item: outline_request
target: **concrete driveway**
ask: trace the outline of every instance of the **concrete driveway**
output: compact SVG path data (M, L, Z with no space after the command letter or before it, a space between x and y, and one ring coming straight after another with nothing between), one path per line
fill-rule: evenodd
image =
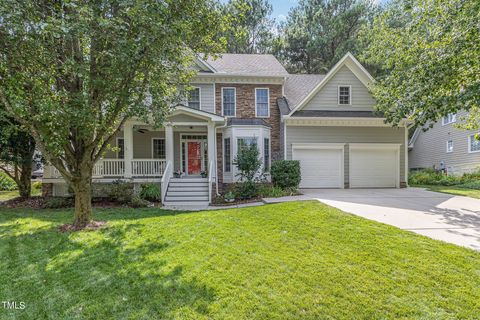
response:
M315 199L342 210L362 217L391 225L436 239L475 249L480 251L480 199L476 199L433 192L418 188L407 188L405 189L354 189L302 190L305 198Z

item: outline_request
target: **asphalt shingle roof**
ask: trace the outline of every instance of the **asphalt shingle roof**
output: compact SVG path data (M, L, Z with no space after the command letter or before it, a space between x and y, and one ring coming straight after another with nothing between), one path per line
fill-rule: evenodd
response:
M291 74L287 77L284 89L285 91L285 97L287 98L290 109L294 108L315 88L326 75L312 74Z
M289 74L282 65L273 55L267 54L222 54L222 56L215 60L211 57L207 59L207 62L220 73L243 75L270 76L286 76Z

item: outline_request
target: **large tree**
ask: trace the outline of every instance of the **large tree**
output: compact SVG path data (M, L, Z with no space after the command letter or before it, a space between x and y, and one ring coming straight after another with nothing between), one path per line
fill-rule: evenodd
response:
M275 22L271 17L273 9L271 4L266 0L229 0L222 8L222 13L229 21L228 28L221 33L226 37L227 45L227 53L267 53L271 52L272 41L274 41L273 29Z
M380 65L384 71L382 76L378 77L372 88L379 109L385 113L388 121L396 123L407 116L419 126L430 125L442 116L464 109L471 112L469 129L479 128L480 122L480 2L476 0L400 0L390 5L386 11L375 19L373 25L364 32L370 44L362 58L366 61Z
M43 1L3 0L0 4L0 101L14 118L29 130L45 158L57 168L75 193L75 212L74 225L80 228L91 222L91 183L94 164L103 154L111 138L117 133L128 118L135 117L160 125L168 112L178 99L181 89L193 74L191 66L195 52L214 53L221 50L221 42L215 38L223 24L214 1L208 0L138 0L134 1L104 0L87 1L73 0Z
M31 196L31 184L32 168L34 160L35 145L35 141L31 135L17 122L13 118L6 116L0 109L0 170L4 171L6 174L14 180L18 187L20 197L27 198Z
M280 51L279 55L291 72L314 73L325 73L349 51L355 53L359 50L358 32L374 15L376 8L370 0L300 0L298 6L292 9L289 13L286 21L281 28L281 33L283 40L283 46Z

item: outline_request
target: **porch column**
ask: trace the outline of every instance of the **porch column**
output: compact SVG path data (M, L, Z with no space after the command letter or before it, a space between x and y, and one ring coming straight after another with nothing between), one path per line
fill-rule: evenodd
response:
M165 145L166 159L167 163L170 162L173 167L174 157L174 142L173 127L170 123L165 126Z
M131 178L132 176L132 171L133 149L133 124L127 121L124 125L124 131L123 129L124 137L124 162L125 172L124 174L125 178Z
M216 162L215 143L216 139L215 134L215 126L213 122L209 122L208 125L207 143L208 151L208 166L210 166L210 161L212 161L213 159L213 176L216 177ZM209 175L212 174L211 172L208 172ZM209 170L209 168L206 169Z

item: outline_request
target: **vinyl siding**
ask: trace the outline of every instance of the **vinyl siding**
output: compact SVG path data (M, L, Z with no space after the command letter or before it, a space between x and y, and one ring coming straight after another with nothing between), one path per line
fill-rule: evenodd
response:
M375 101L365 86L347 66L343 66L301 110L331 110L340 111L338 110L346 111L350 110L359 111L371 111L375 105ZM338 85L351 85L351 105L338 105Z
M455 128L454 124L443 125L440 119L432 128L425 132L420 132L414 144L413 149L409 151L409 168L413 169L424 168L431 168L433 167L440 168L440 163L443 161L447 170L453 173L460 173L480 167L480 153L468 153L468 137L477 131L467 131ZM453 152L449 153L446 152L446 144L448 140L453 140ZM457 116L457 123L461 121L461 117L467 114L461 111Z
M136 132L133 133L133 159L147 159L152 158L152 138L165 138L164 131L148 131L144 133ZM105 158L117 158L116 152L108 149L105 155ZM116 138L111 142L112 147L116 147ZM123 138L123 132L119 132L116 137L118 137Z
M349 143L390 143L401 144L400 149L400 181L405 183L405 128L373 127L331 127L309 126L292 126L288 125L286 129L287 136L286 145L286 155L287 159L292 159L292 143L346 143L344 150L344 159L345 163L344 172L345 183L349 183Z
M201 102L200 108L201 110L212 113L215 113L215 97L214 95L215 91L214 84L198 84L192 83L191 86L200 88L200 104Z

